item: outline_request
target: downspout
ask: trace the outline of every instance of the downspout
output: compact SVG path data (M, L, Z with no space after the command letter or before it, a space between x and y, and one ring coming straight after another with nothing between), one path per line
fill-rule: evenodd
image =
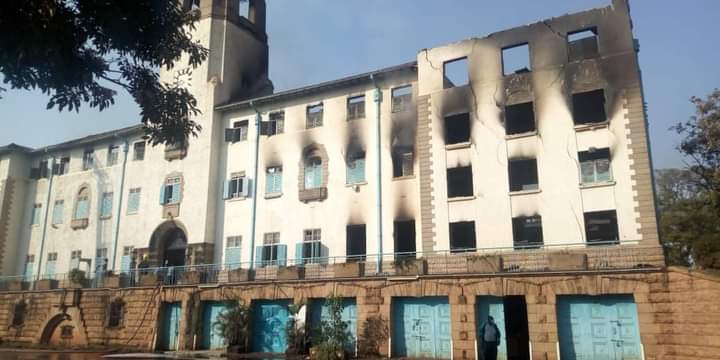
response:
M382 146L381 133L381 106L383 98L382 92L377 83L374 74L370 74L370 78L375 88L374 93L374 101L376 105L376 137L377 141L376 148L377 174L376 180L377 188L376 196L377 232L377 256L376 273L382 273L383 249L383 236L382 213L382 161L381 150Z
M251 231L250 242L250 269L252 270L254 266L256 223L257 199L257 184L259 160L260 125L262 118L261 114L257 109L251 100L250 105L256 114L255 121L255 145L254 154L253 173L253 177L251 181L252 195Z
M111 269L114 273L116 266L116 258L118 246L120 223L122 212L123 197L127 163L129 150L129 143L127 139L124 139L124 143L123 148L124 155L122 168L121 175L119 194L119 198L116 215L115 227L113 243L113 251L111 261L112 266Z
M45 214L44 213L43 226L40 247L38 258L38 263L36 280L40 280L42 272L42 266L44 247L47 234L47 227L49 212L51 195L54 175L53 170L55 163L55 157L52 155L48 170L49 174L48 188L47 190ZM46 155L48 152L47 147L45 151Z

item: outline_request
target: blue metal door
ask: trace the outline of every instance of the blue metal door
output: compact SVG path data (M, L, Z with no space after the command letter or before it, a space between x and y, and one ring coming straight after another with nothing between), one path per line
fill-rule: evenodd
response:
M181 314L181 303L177 302L171 303L164 303L162 315L162 319L158 342L158 348L161 350L170 350L175 351L178 349L179 329Z
M501 335L501 340L497 350L497 360L507 360L506 330L505 327L505 316L503 298L494 296L481 296L476 298L476 322L477 330L476 334L481 334L482 327L488 322L488 316L492 316L497 327ZM482 339L478 339L478 351L482 352Z
M631 295L614 295L612 296L562 296L558 298L557 306L558 324L561 358L568 359L584 359L641 360L640 339L636 306Z
M401 357L436 358L450 358L451 336L451 321L449 304L447 297L435 297L407 298L402 297L393 299L392 308L392 356Z
M203 303L203 317L201 339L201 349L220 349L226 346L224 338L218 332L215 325L219 315L227 309L227 305L222 302L208 301Z
M252 351L256 352L277 353L284 353L288 346L287 342L286 329L289 318L289 314L288 307L291 300L260 300L253 302L253 337Z
M347 351L354 354L356 350L357 332L357 311L356 300L353 298L342 298L342 306L343 310L341 316L342 321L346 323L350 341L347 345ZM320 325L323 320L327 321L329 318L329 308L326 303L325 299L313 299L309 305L309 321L311 327L316 328Z

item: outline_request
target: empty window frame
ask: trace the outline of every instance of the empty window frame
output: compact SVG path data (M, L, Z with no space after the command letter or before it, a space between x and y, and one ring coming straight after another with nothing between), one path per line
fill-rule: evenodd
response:
M233 128L225 128L225 141L228 142L235 143L233 142L245 141L247 140L248 132L248 124L249 124L248 120L238 121L233 123Z
M573 113L573 118L575 125L594 124L606 122L608 120L605 109L605 94L603 89L592 90L592 91L576 93L572 95Z
M448 198L466 197L473 196L473 183L472 166L466 166L447 169L447 190Z
M140 205L141 193L141 188L133 188L129 190L127 205L127 214L137 214L139 210Z
M266 168L266 188L265 190L266 194L282 194L282 176L283 172L281 166L275 166Z
M277 111L269 114L269 120L266 122L261 122L261 135L266 135L270 136L284 133L285 111Z
M476 242L475 221L465 221L463 222L454 222L449 224L450 245L450 249L452 253L461 252L474 251L476 248Z
M56 200L54 204L52 218L52 224L55 225L61 224L63 223L64 211L64 200Z
M463 113L447 116L444 118L445 129L445 143L448 145L470 142L471 132L470 117L470 113Z
M393 177L396 178L402 177L413 176L414 170L414 153L412 147L396 147L393 151L392 157L393 165Z
M537 163L536 159L511 159L508 164L510 192L533 190L539 189Z
M112 216L113 198L113 192L104 192L101 197L101 203L99 215L101 219L109 218Z
M242 174L235 174L231 176L230 180L226 181L224 188L224 194L223 198L228 199L243 198L248 197L249 193L249 180Z
M525 73L531 70L529 43L524 43L508 47L502 49L502 60L503 74L508 75L518 73Z
M610 152L609 148L603 148L599 149L591 148L591 150L579 152L578 155L580 166L581 184L587 184L607 182L611 181L612 177L610 163Z
M85 170L89 170L93 167L94 163L94 150L92 149L86 149L83 154L83 159L82 168L85 172Z
M611 210L607 211L586 212L584 215L585 225L586 239L589 244L617 244L619 241L618 227L617 220L617 215L615 210Z
M136 161L140 161L144 160L145 156L146 144L144 141L140 141L133 144L133 160Z
M107 166L112 166L118 164L119 146L115 145L111 145L108 147L107 160Z
M396 258L409 257L415 257L416 247L416 243L415 220L401 220L399 221L394 221L394 240L395 256Z
M568 57L568 61L571 62L582 60L596 58L599 54L597 30L596 28L590 28L568 33L567 37Z
M359 152L349 156L346 162L346 184L358 184L366 182L365 173L365 152Z
M444 88L446 89L456 87L464 86L469 84L469 76L468 57L464 57L448 61L443 63L443 74Z
M366 224L358 224L356 225L346 225L346 249L347 261L365 261L366 255Z
M351 120L360 119L365 117L365 95L359 95L357 96L349 97L347 101L347 120Z
M391 92L392 103L391 107L393 113L401 112L409 110L411 108L412 100L412 85L404 85L406 86L397 87L392 89Z
M538 248L543 245L543 238L541 216L531 216L529 217L516 217L512 219L513 233L513 241L515 249L525 249Z
M307 229L303 231L303 241L296 250L302 253L296 255L299 264L320 263L323 257L321 239L321 229Z
M163 205L178 204L181 200L181 188L182 182L179 177L173 177L167 179L165 183L161 188L160 197L160 204Z
M123 326L123 321L125 305L123 301L119 299L115 299L117 300L112 301L109 306L107 327L112 328L117 328Z
M536 131L536 126L533 102L529 102L523 103L505 106L505 123L506 135L514 135L533 132Z
M317 156L313 156L305 160L304 176L305 184L305 189L321 188L323 180L322 159Z
M312 105L308 105L306 111L306 129L309 129L322 126L323 124L323 119L324 107L323 103Z
M39 224L41 220L41 216L42 204L38 203L34 203L33 206L31 214L30 225L37 225Z

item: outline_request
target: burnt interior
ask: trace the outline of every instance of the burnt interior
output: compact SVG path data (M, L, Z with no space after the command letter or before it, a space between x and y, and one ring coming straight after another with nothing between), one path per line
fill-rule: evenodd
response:
M471 133L470 122L470 117L469 113L463 113L445 117L444 121L445 127L445 141L447 145L469 142Z
M505 333L507 348L507 356L508 360L530 360L528 317L526 301L524 296L504 296L503 301L505 324Z
M416 247L415 220L398 220L394 221L394 245L396 257L415 257Z
M473 196L473 189L472 166L466 166L464 167L459 167L447 169L447 186L448 198L462 197Z
M513 231L513 243L515 249L527 249L538 248L542 246L543 242L542 225L541 218L538 214L533 216L526 216L516 217L512 219Z
M617 243L619 239L618 230L617 215L615 210L604 211L588 212L584 214L586 237L588 243L601 243L605 244L612 243Z
M576 93L572 95L573 115L574 123L577 125L607 122L607 117L605 109L605 96L603 88L591 91Z
M505 121L506 135L512 135L532 132L536 130L535 118L533 102L528 102L505 106Z
M393 177L398 178L396 177L412 176L414 172L413 169L414 159L414 155L413 148L409 146L397 146L393 148L392 154L393 172Z
M460 252L473 251L477 248L476 243L475 221L465 221L463 222L454 222L449 224L450 244L451 252Z
M568 33L568 42L567 46L568 50L568 61L571 62L594 58L599 55L597 30L595 27L581 30Z
M354 225L346 225L346 243L347 261L364 261L366 254L366 224L358 224Z
M538 179L537 164L536 159L511 159L508 166L509 172L510 191L515 191L534 190L539 188Z

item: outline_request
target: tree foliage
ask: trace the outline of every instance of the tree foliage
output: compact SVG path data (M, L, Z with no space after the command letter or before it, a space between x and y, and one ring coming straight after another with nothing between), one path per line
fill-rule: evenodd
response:
M224 338L229 347L235 346L239 346L241 350L246 350L249 332L250 316L250 311L249 307L236 301L230 301L227 308L218 315L217 319L213 324L213 328L218 334Z
M161 82L157 71L162 68L170 70L182 59L186 59L188 68L195 68L207 58L208 50L190 36L199 13L184 9L178 0L8 0L0 2L0 70L9 89L38 89L49 96L47 109L56 108L60 111L78 111L83 104L101 111L113 105L117 93L110 84L118 86L128 92L141 109L140 118L153 145L160 143L174 144L183 142L190 136L196 136L202 128L190 118L200 113L196 100L178 78L170 82Z
M334 359L336 354L344 352L348 347L351 340L351 336L349 332L349 322L342 320L343 305L341 297L331 295L326 298L326 305L329 313L327 318L322 320L317 328L313 337L313 342L318 350L318 359Z

